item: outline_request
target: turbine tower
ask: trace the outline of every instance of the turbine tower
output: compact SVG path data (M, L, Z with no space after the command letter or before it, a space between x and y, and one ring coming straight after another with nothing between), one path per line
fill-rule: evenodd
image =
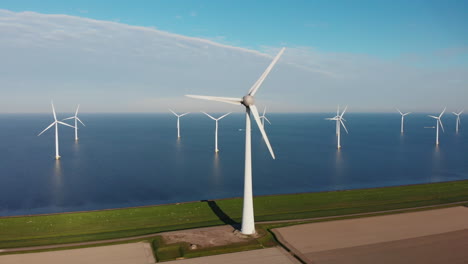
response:
M402 113L397 107L396 109L401 115L401 132L403 135L404 131L404 117L412 112Z
M460 117L460 116L463 112L465 110L463 110L458 113L452 112L453 114L457 116L456 121L456 133L458 133L459 129L459 125L461 124Z
M436 145L439 145L439 123L441 127L443 132L444 132L444 128L442 122L441 123L441 118L444 113L446 109L445 107L444 109L438 117L436 116L429 115L429 117L431 117L437 120L436 133Z
M51 124L45 129L40 133L37 135L39 136L49 129L50 128L55 125L55 138L56 156L56 160L60 159L59 150L58 130L58 124L60 124L74 128L76 128L68 124L57 120L55 111L54 107L53 102L51 102L52 106L53 114L54 118L54 122Z
M180 137L180 117L182 117L190 113L191 112L184 113L180 115L176 114L173 110L169 109L169 111L171 111L177 118L177 134L179 139Z
M215 120L216 125L215 128L215 151L216 153L219 152L218 145L218 121L230 114L231 112L228 113L216 119L207 113L202 111L200 111L212 119Z
M347 105L344 110L340 115L339 112L339 105L338 107L337 114L335 117L331 118L326 118L326 120L332 120L336 121L336 125L337 143L337 148L339 149L341 148L340 139L341 138L340 131L341 125L340 127L340 123L348 134L348 131L343 121L344 120L343 116L347 109Z
M75 141L78 141L78 126L77 121L78 121L84 126L86 125L79 119L77 115L78 115L78 113L80 105L79 104L77 108L74 116L63 119L62 121L72 119L74 119L75 125Z
M242 105L245 106L246 112L245 143L245 156L244 191L243 207L242 226L241 230L242 234L250 235L255 233L254 211L253 204L252 177L251 150L251 114L252 114L273 159L275 159L275 156L267 136L261 123L260 117L256 106L255 105L255 100L254 96L262 84L283 53L286 48L282 48L265 71L253 85L248 92L243 98L217 97L210 96L186 95L186 96L194 98L216 101L238 105Z
M271 126L271 123L265 115L266 113L266 107L264 107L264 110L262 116L260 116L260 118L262 121L262 125L264 128L264 123L265 119Z

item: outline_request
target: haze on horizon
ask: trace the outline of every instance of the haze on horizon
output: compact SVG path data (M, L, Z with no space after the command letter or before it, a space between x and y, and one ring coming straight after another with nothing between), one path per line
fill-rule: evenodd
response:
M83 112L166 112L169 107L177 111L243 111L240 107L205 102L183 97L186 93L240 97L248 90L281 47L288 48L263 85L257 97L259 107L268 106L269 112L335 112L337 104L348 105L351 112L393 112L396 106L403 111L422 112L440 112L446 105L449 111L468 109L468 29L466 20L460 14L466 14L467 5L458 5L451 1L446 4L446 8L435 14L436 5L429 1L425 9L409 8L394 8L394 21L389 18L376 19L374 25L368 22L375 18L374 9L354 8L350 17L369 16L353 25L359 30L350 32L344 25L353 21L334 18L314 23L301 20L307 13L294 17L289 8L281 14L276 4L266 8L265 13L258 18L262 29L255 24L245 36L229 25L238 21L224 21L222 15L208 12L206 2L181 16L158 18L156 28L147 22L135 20L138 15L148 18L147 12L133 13L133 21L123 8L112 11L125 17L119 21L108 19L97 11L73 11L15 6L8 1L0 6L0 113L32 113L49 112L52 98L59 112L72 112L79 103ZM252 21L260 4L256 3L240 20ZM286 23L295 34L290 35L277 31L288 31L275 23ZM295 1L296 5L312 10L314 4ZM171 21L185 19L185 23L171 28ZM288 25L299 19L304 27ZM220 21L217 28L210 24L215 17ZM417 23L418 19L426 22L429 17L433 24ZM224 38L218 34L224 30L228 37ZM249 25L239 22L240 30ZM413 25L409 22L406 17L414 17ZM206 26L206 31L195 31L202 26ZM337 36L345 37L347 41L337 40ZM429 43L431 33L434 37L434 43ZM272 23L261 22L268 17ZM382 3L380 9L389 7ZM380 42L385 35L385 44ZM238 32L239 39L233 39ZM276 15L279 21L273 22Z

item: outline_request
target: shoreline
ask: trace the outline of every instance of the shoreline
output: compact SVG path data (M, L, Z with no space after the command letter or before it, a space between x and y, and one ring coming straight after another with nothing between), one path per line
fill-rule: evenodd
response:
M190 201L174 203L160 204L147 205L137 206L123 207L100 209L92 210L72 211L55 213L33 214L18 215L8 216L0 216L0 219L29 217L42 216L64 215L68 214L81 213L86 213L106 211L121 210L133 209L155 207L166 206L170 206L203 202L210 201L219 201L228 200L243 199L243 197L232 197L228 198L212 199L206 200ZM303 192L282 194L278 194L262 195L254 196L254 198L269 197L277 197L292 195L300 195L316 193L332 193L352 191L361 191L379 189L394 188L410 186L426 185L442 183L451 183L468 181L468 179L463 180L443 181L438 182L424 183L409 184L390 186L377 187L367 188L349 189L343 190L323 191L315 192Z

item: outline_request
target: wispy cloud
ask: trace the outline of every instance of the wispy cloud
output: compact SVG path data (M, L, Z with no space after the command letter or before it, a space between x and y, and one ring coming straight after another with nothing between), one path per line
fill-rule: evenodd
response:
M201 102L183 97L186 93L241 97L261 74L280 47L262 47L262 52L218 43L212 40L183 36L147 27L134 26L108 21L101 21L65 15L50 15L27 12L16 13L0 9L0 85L2 92L0 99L0 112L24 112L49 111L48 103L53 97L58 108L73 110L75 103L81 103L84 111L120 112L125 111L165 111L168 106L175 105L182 111L190 110L223 111L229 107L223 104ZM399 61L385 61L363 55L322 52L310 47L289 47L258 93L258 104L269 104L271 111L311 111L333 109L335 104L350 104L356 110L370 110L391 109L396 105L407 105L413 107L407 111L431 109L445 104L468 108L466 101L468 94L468 70L464 68L445 70L413 67Z

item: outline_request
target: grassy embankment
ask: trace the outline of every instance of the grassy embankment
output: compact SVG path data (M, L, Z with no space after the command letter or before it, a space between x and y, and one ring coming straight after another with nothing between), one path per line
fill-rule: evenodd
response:
M0 248L7 248L79 242L99 240L133 236L175 230L225 224L215 213L206 201L181 204L99 211L49 215L4 218L0 218ZM344 191L255 197L254 201L256 221L285 220L363 213L448 203L462 201L468 201L468 180L463 181L384 188ZM225 214L235 221L240 221L242 209L242 199L227 199L216 201L216 205Z

